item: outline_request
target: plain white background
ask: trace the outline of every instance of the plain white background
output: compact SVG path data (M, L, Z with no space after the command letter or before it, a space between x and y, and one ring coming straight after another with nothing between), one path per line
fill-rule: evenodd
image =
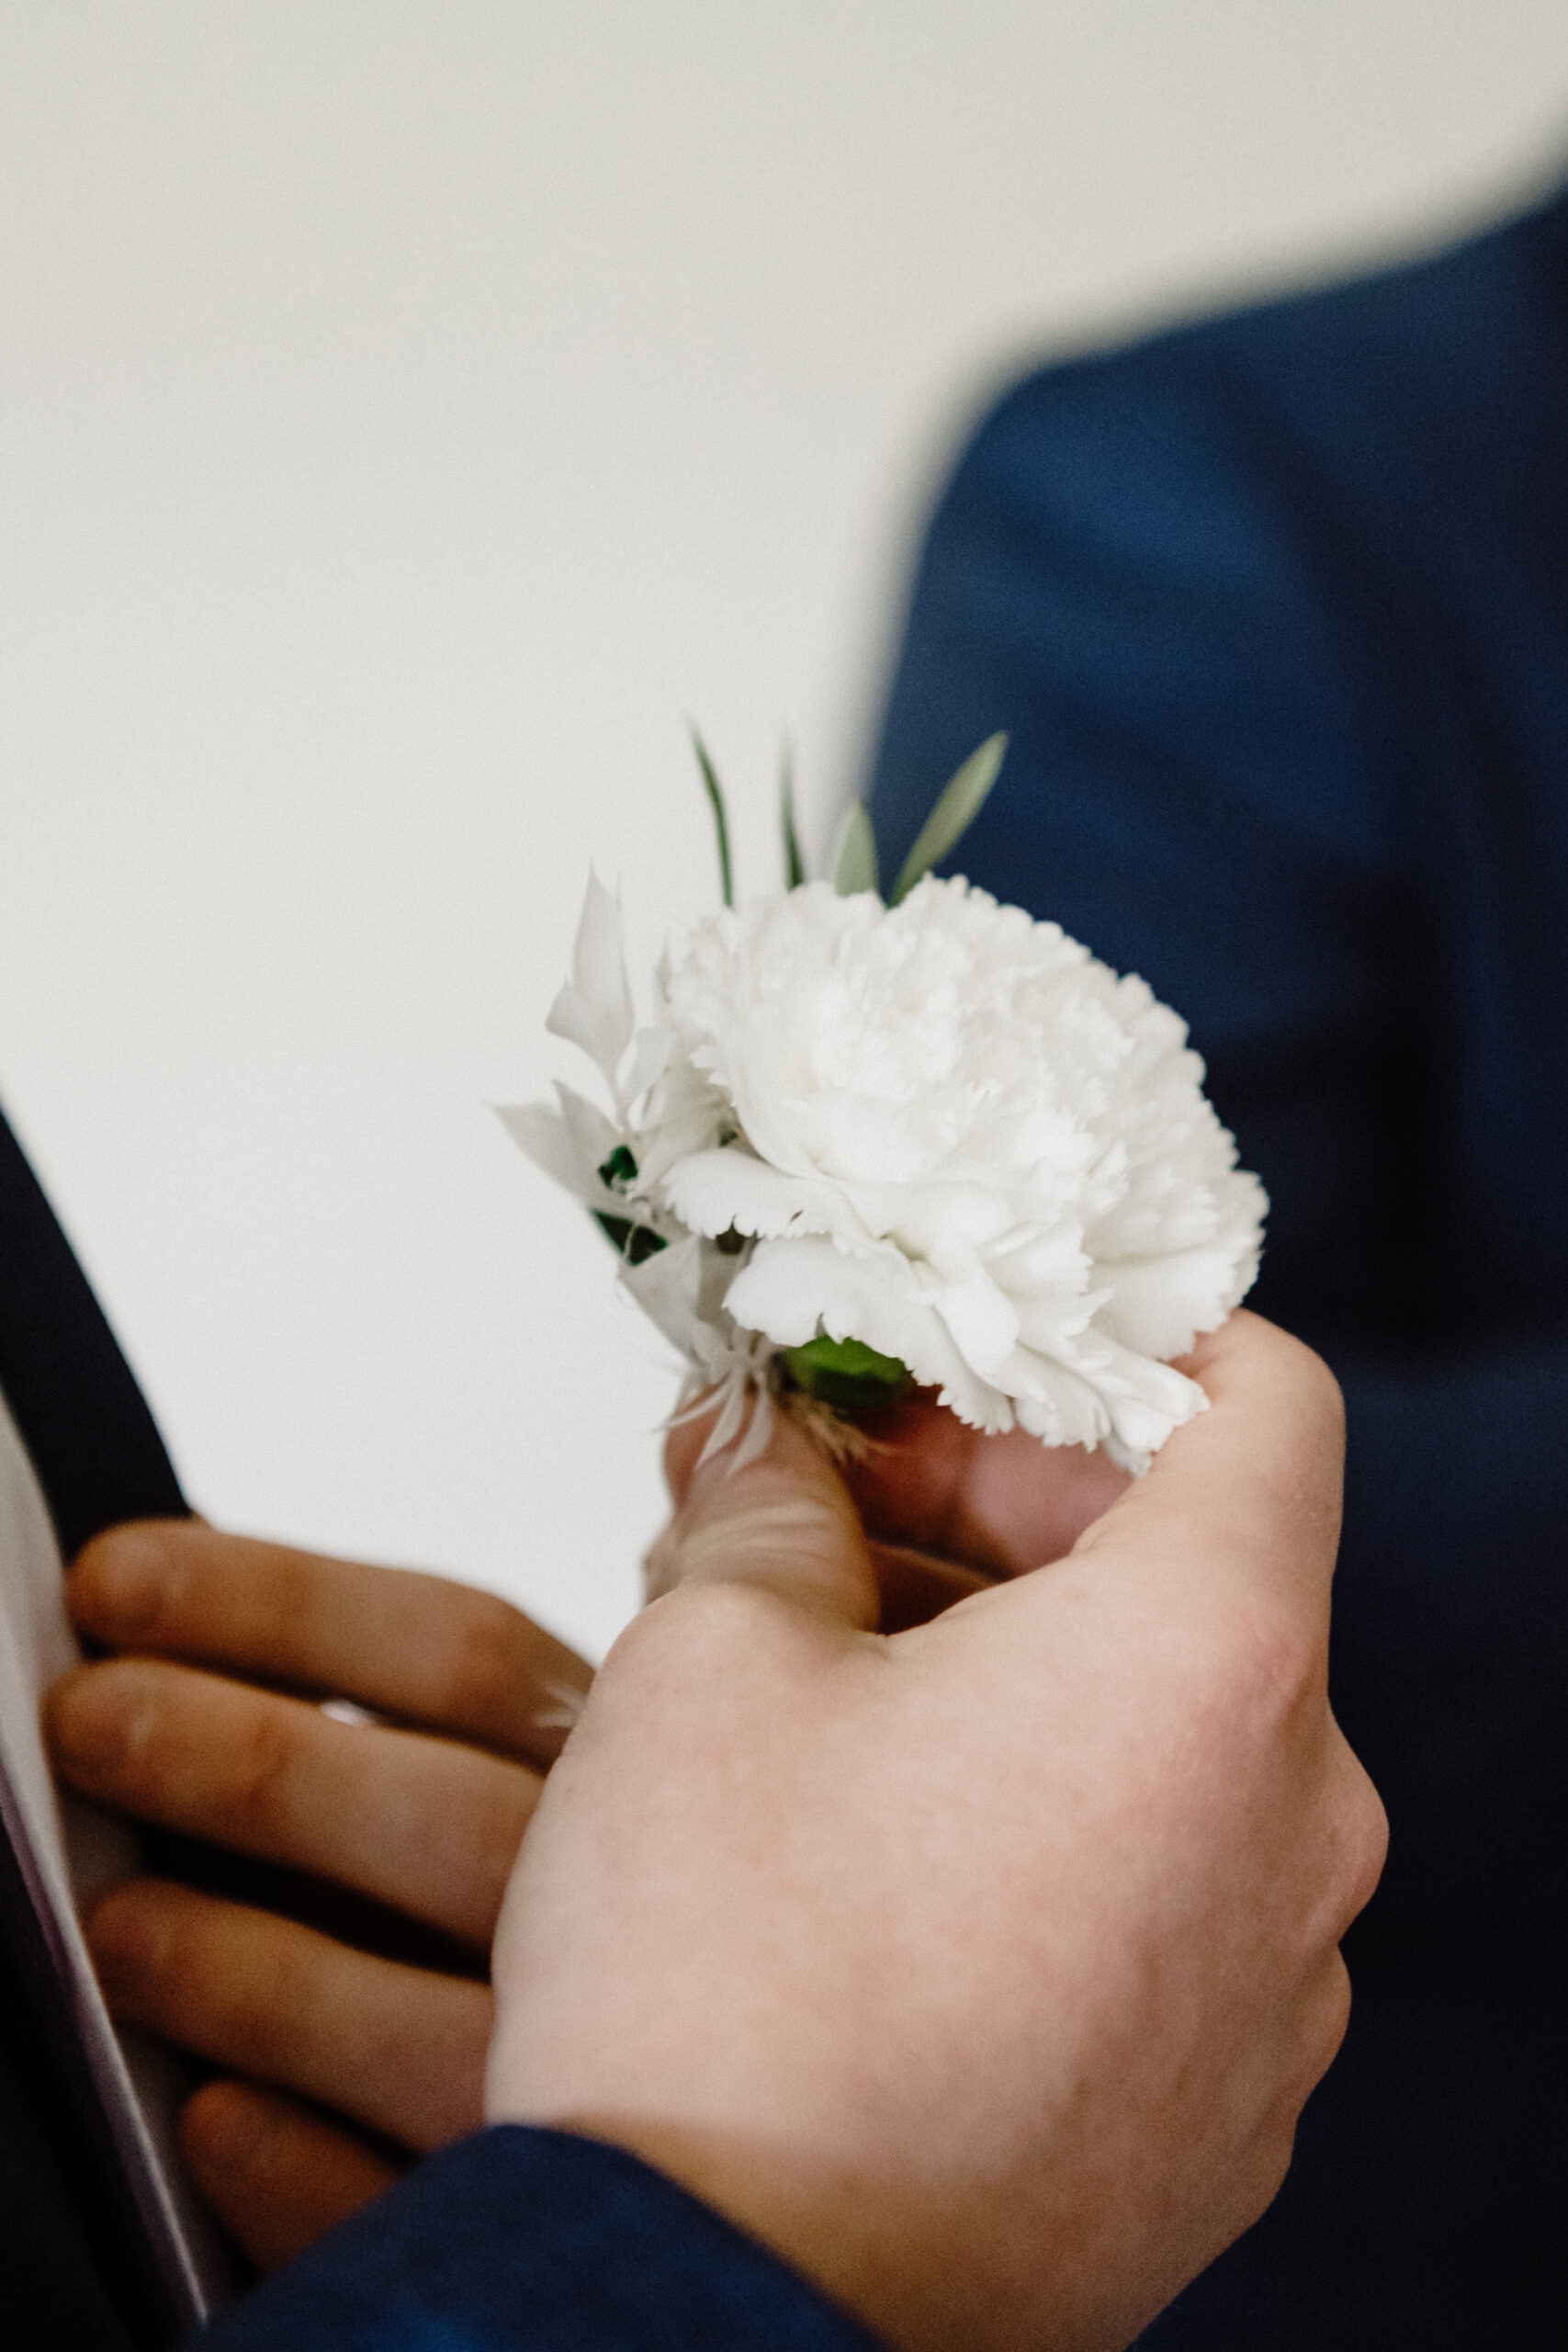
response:
M661 1346L614 1297L608 1253L580 1215L513 1152L485 1103L537 1092L569 1060L541 1035L590 860L621 887L640 953L713 895L712 850L682 729L694 712L732 782L743 887L773 881L772 777L781 729L794 733L814 833L861 772L919 519L967 417L1005 374L1043 352L1441 240L1549 185L1568 150L1568 11L1554 0L7 0L0 9L0 1091L44 1172L155 1405L194 1499L228 1524L464 1575L510 1592L596 1651L635 1602L637 1556L660 1517L656 1428L673 1390Z

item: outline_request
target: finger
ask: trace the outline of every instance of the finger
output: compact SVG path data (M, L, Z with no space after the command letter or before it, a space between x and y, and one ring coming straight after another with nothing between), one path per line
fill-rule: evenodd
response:
M87 1940L114 2016L152 2031L218 2066L301 2095L414 2149L431 2150L479 2126L483 2065L493 2012L490 1988L358 1952L306 1927L160 1880L141 1877L114 1891L96 1906L87 1924Z
M891 1545L913 1548L991 1577L1019 1575L1067 1553L1082 1532L1122 1494L1129 1479L1103 1453L1089 1453L1081 1447L1048 1448L1021 1430L993 1437L968 1426L924 1390L896 1406L862 1411L852 1425L866 1445L839 1465L869 1535ZM665 1476L677 1505L682 1498L712 1422L712 1417L675 1424L665 1442Z
M681 1507L649 1555L647 1565L649 1599L682 1586L718 1582L738 1583L773 1590L804 1610L865 1630L877 1626L881 1599L864 1536L847 1488L821 1448L786 1415L773 1412L770 1442L759 1460L735 1470L733 1445L692 1472Z
M592 1676L586 1662L504 1600L444 1578L331 1558L215 1531L196 1521L156 1521L128 1523L93 1540L78 1557L68 1581L70 1606L80 1629L107 1647L147 1652L258 1676L310 1694L334 1696L545 1764L557 1754Z
M186 2104L177 2124L180 2151L198 2190L247 2256L264 2272L279 2267L395 2183L402 2169L356 2134L291 2098L241 2080L220 2078L204 2085Z
M890 1634L928 1622L957 1601L987 1588L995 1579L913 1548L868 1540L868 1548L880 1595L879 1632Z
M1324 1363L1304 1345L1255 1315L1238 1310L1219 1331L1203 1340L1184 1364L1209 1397L1209 1408L1169 1437L1147 1474L1079 1539L1075 1556L1118 1560L1170 1583L1173 1566L1181 1564L1181 1591L1194 1603L1273 1597L1287 1602L1306 1601L1325 1625L1328 1591L1338 1540L1344 1452L1343 1408L1337 1385Z
M453 1742L378 1725L346 1724L305 1703L158 1659L119 1658L78 1668L52 1689L45 1702L45 1724L52 1755L62 1776L82 1791L141 1819L348 1886L482 1949L488 1949L509 1873L542 1783L527 1768Z
M1126 1488L1129 1477L1103 1454L1077 1447L1049 1448L1021 1429L990 1437L963 1422L928 1393L858 1417L857 1425L870 1442L867 1452L845 1463L843 1476L869 1532L888 1544L910 1545L993 1576L1016 1576L1063 1555Z

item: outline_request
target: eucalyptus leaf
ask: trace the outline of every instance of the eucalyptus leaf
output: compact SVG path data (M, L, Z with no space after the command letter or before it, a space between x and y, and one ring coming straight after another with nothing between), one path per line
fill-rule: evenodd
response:
M795 889L806 881L806 869L800 847L795 814L793 764L790 748L787 741L781 750L780 786L780 820L786 889Z
M714 817L723 902L728 909L734 906L733 880L728 825L724 793L711 758L696 728L693 725L690 729L692 741Z
M897 877L889 902L896 907L931 870L951 853L983 805L999 772L1008 745L1008 734L998 731L987 739L964 761L942 793L915 842Z
M848 897L867 891L876 892L879 887L878 859L874 831L864 805L856 801L846 811L838 831L828 866L836 894Z

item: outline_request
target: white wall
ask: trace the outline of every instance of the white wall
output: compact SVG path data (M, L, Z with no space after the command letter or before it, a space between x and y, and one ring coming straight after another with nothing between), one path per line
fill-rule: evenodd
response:
M861 757L903 559L941 455L997 370L1051 342L1435 237L1543 182L1568 138L1568 10L1543 0L7 0L0 12L0 1082L155 1401L194 1498L229 1523L448 1569L510 1590L593 1646L632 1605L635 1557L659 1516L654 1430L671 1392L659 1346L614 1300L604 1245L508 1147L483 1102L536 1091L563 1062L540 1035L590 857L619 878L641 944L711 896L710 847L680 723L697 713L735 783L744 880L772 879L771 773L780 727L793 728L817 823Z

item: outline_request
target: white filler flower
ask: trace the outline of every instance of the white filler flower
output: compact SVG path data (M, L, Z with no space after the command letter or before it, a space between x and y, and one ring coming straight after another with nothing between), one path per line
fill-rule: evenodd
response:
M990 1432L1021 1425L1050 1445L1098 1446L1134 1471L1207 1399L1169 1361L1224 1321L1256 1276L1266 1198L1202 1093L1203 1069L1180 1020L1136 977L1119 978L1060 930L958 880L925 878L895 905L815 881L705 920L660 965L654 1025L635 1035L615 900L592 882L573 969L549 1025L594 1055L614 1096L609 1118L562 1088L559 1112L536 1105L502 1114L532 1157L589 1203L622 1252L624 1280L705 1381L728 1382L732 1435L749 1387L768 1386L779 1352L824 1340L856 1342L902 1365L964 1420Z

